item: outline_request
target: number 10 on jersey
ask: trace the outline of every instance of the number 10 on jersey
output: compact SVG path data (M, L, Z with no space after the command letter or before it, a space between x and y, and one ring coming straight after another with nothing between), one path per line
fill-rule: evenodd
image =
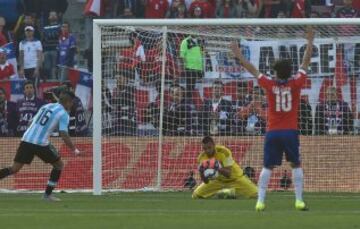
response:
M287 112L291 111L292 107L292 100L291 89L287 87L281 88L283 87L274 87L273 90L274 95L275 93L276 99L276 112Z

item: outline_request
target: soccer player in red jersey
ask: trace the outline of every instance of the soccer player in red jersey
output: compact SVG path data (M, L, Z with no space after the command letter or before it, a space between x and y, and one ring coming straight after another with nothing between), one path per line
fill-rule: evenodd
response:
M231 48L241 65L250 73L258 79L258 83L266 92L268 106L267 129L264 145L264 165L259 178L258 185L258 200L255 209L262 212L265 208L265 199L267 186L271 176L272 170L275 166L281 165L283 153L285 153L287 161L289 161L292 168L292 173L296 198L295 207L298 210L306 210L308 209L303 200L302 194L303 192L303 171L301 167L299 148L298 123L298 110L301 92L302 87L306 81L306 71L311 61L314 33L310 27L307 32L307 45L301 66L298 72L295 76L291 75L292 70L291 61L283 59L277 60L273 66L275 73L274 79L261 73L243 56L237 43L232 43Z

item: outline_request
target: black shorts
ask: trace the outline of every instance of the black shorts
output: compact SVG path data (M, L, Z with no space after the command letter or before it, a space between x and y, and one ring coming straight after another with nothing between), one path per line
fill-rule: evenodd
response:
M29 143L25 142L22 141L19 146L15 157L13 161L24 164L30 164L32 161L35 155L40 158L40 159L46 163L54 163L60 159L60 157L55 147L50 144L47 146L42 146Z

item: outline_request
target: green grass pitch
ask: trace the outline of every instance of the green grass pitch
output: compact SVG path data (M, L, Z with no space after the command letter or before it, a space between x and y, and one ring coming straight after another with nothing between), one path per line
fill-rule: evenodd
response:
M178 192L176 193L127 193L105 194L101 196L93 196L89 194L57 194L64 201L57 203L43 202L40 198L42 194L0 194L0 229L82 229L128 229L169 229L186 229L190 228L223 229L241 228L252 229L277 229L281 228L288 229L317 229L324 228L345 229L360 228L360 194L330 193L306 193L305 198L310 208L309 212L299 212L294 210L293 193L269 193L267 200L267 208L265 212L258 213L254 211L255 200L242 199L232 200L220 200L216 199L204 200L191 200L189 192Z

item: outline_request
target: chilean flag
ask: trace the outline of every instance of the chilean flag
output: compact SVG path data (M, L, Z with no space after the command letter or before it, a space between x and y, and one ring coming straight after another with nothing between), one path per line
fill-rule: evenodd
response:
M92 95L93 79L91 73L83 71L81 71L77 69L69 69L69 73L68 75L73 87L75 88L75 95L80 98L81 101L85 109L89 109L88 110L92 108Z
M89 16L103 16L104 12L104 5L103 0L88 0L85 6L84 13L84 15Z
M10 42L1 47L1 48L5 50L7 55L7 61L11 64L13 65L16 77L18 75L17 68L17 63L15 51L15 47L13 42Z
M0 87L5 89L6 93L6 99L12 101L12 102L16 102L24 97L23 90L23 88L24 80L6 80L8 81L4 81L0 82Z

